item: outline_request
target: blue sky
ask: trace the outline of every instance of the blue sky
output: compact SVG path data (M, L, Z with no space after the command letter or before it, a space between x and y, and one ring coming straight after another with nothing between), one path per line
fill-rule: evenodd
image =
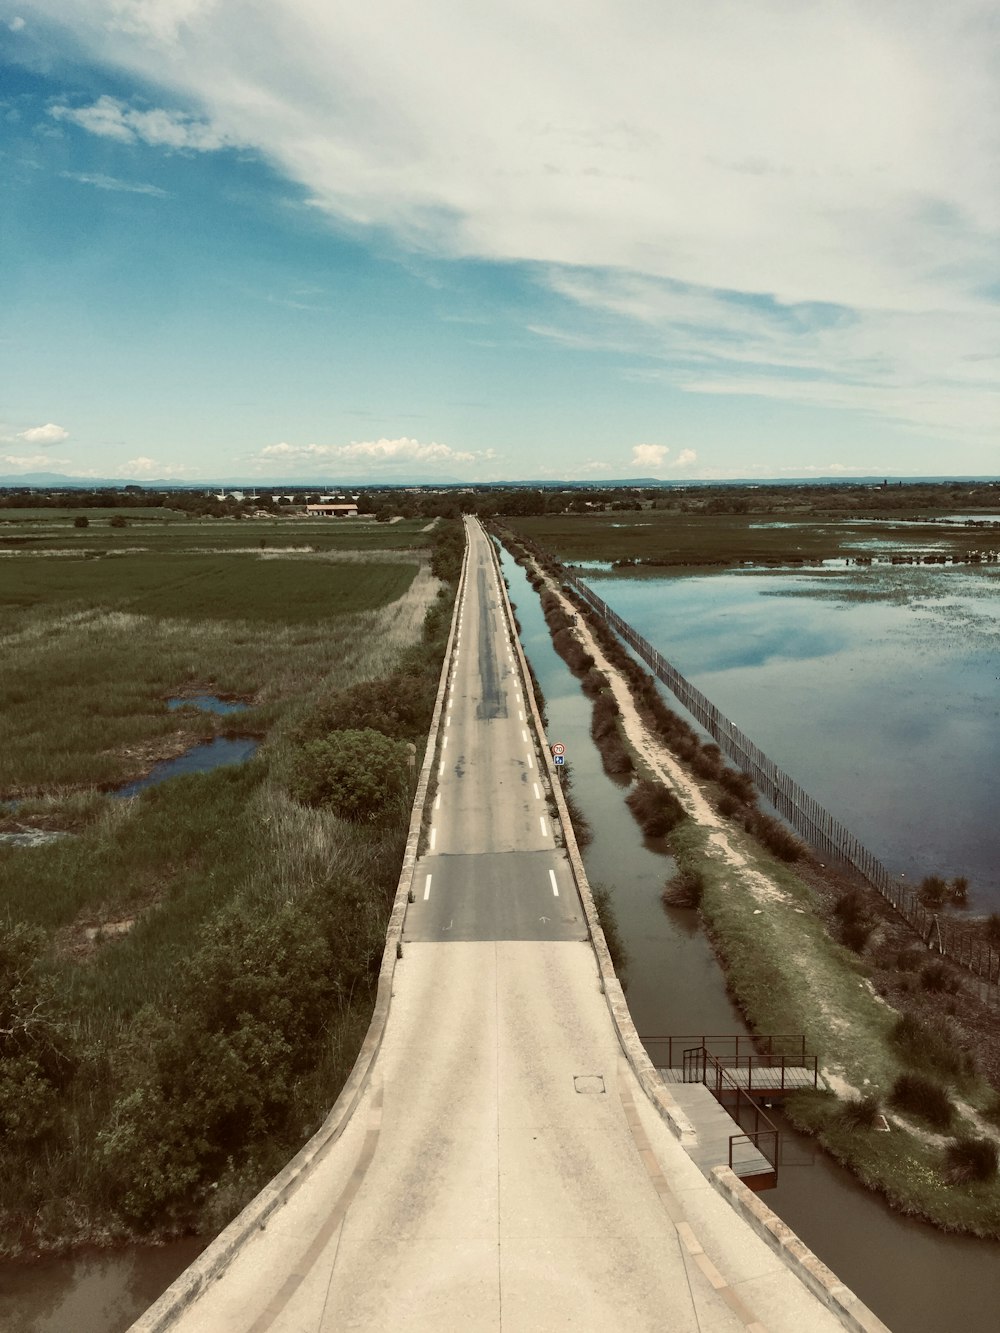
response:
M830 476L1000 473L1000 108L996 4L875 3L583 0L571 7L518 0L472 6L459 0L329 5L318 0L36 0L0 0L0 476L42 471L140 479L413 478Z

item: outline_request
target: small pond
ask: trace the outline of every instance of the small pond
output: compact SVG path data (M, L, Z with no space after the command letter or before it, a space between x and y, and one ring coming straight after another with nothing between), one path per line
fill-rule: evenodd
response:
M226 715L246 711L249 705L245 701L224 699L210 694L196 694L188 696L167 698L166 705L169 711L175 711L189 709L219 715Z
M132 797L148 787L155 786L176 777L197 773L205 773L220 767L244 763L251 758L261 744L258 739L245 737L218 737L210 741L196 745L180 756L159 762L143 777L114 790L111 794L119 798Z

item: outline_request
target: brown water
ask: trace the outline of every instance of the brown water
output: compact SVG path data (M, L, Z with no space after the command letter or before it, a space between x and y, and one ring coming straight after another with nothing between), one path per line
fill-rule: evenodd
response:
M199 1240L188 1240L161 1247L132 1247L123 1251L88 1251L69 1259L52 1259L31 1263L9 1263L0 1265L0 1330L4 1333L122 1333L201 1252L206 1242Z

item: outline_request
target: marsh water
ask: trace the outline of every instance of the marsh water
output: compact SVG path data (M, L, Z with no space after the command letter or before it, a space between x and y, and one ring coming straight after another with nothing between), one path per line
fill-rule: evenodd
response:
M899 796L882 791L885 750L896 744L916 769L908 790L914 801L963 735L976 749L966 773L981 784L996 753L997 692L990 692L988 584L967 583L968 572L909 568L902 572L931 580L919 589L854 582L847 570L789 575L714 575L710 579L602 580L598 590L799 780L887 859L898 844L917 875L923 863L884 823ZM573 792L594 833L585 855L589 876L609 889L629 957L626 976L629 1007L641 1035L723 1033L744 1030L695 913L662 910L660 892L673 867L662 843L644 841L624 802L624 788L606 776L589 734L590 704L552 646L536 597L513 560L505 556L504 567L522 629L522 641L546 697L549 739L566 744ZM802 1136L787 1134L778 1186L765 1200L896 1333L993 1333L1000 1301L1000 1245L954 1237L895 1215ZM198 1253L201 1241L0 1268L0 1329L20 1333L121 1333ZM975 698L936 700L927 717L906 723L907 706L931 697L933 681L955 690L964 679ZM969 873L984 896L996 892L988 855L973 872L974 854L967 861L944 860L948 873ZM822 732L844 726L835 704L868 719L856 732L864 754L859 761L844 736ZM943 829L924 839L939 869L944 849L959 846ZM875 811L851 791L852 776L868 782ZM822 754L841 759L842 776L833 782ZM746 699L763 701L752 717ZM962 764L945 769L956 782Z
M598 578L594 589L787 772L867 845L893 872L913 881L929 874L969 877L971 909L1000 911L1000 821L996 816L996 774L1000 753L1000 574L995 568L883 566L815 569L800 573L754 571L671 578Z
M147 788L159 785L173 778L190 774L208 772L220 767L246 762L256 751L259 746L258 739L244 737L217 737L210 741L195 745L177 757L159 762L143 777L116 789L112 794L120 798L132 797Z

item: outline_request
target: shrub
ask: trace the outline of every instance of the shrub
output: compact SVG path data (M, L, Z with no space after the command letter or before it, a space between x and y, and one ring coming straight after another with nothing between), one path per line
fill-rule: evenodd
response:
M661 897L664 907L695 909L700 907L704 891L704 878L698 871L686 869L678 871L665 885Z
M51 979L42 968L41 960L46 943L44 932L21 923L10 925L0 924L0 1141L10 1146L30 1144L52 1130L57 1120L59 1088L68 1081L74 1066L65 1019Z
M583 646L569 628L561 628L552 635L553 647L566 662L572 671L577 674L587 674L594 666L594 658Z
M965 906L968 900L969 880L964 876L956 876L949 882L947 891L948 901L954 905L959 906Z
M963 1045L960 1035L946 1017L937 1017L932 1025L923 1021L911 1013L904 1013L892 1028L891 1038L901 1055L909 1064L933 1070L943 1077L960 1078L975 1071L975 1056Z
M955 1111L947 1092L941 1085L918 1073L904 1073L895 1080L889 1100L895 1108L922 1121L934 1129L944 1130L950 1127L954 1119Z
M406 743L393 740L376 730L336 730L323 739L310 742L303 746L295 758L289 786L292 796L304 804L328 808L342 818L358 822L375 822L408 792L409 752Z
M932 875L924 878L920 883L917 890L920 901L924 906L933 909L942 906L948 894L948 886L946 881L939 876Z
M628 962L628 956L618 924L609 890L602 884L591 885L591 892L610 955L613 966L621 981Z
M79 515L74 518L73 523L75 528L82 529L89 527L89 518L84 515Z
M643 831L648 837L661 837L666 835L687 816L683 807L674 795L661 783L647 779L640 779L626 798L626 802Z
M1000 913L993 913L986 919L985 928L985 932L988 939L994 943L1000 943Z
M327 732L347 730L374 730L391 737L415 740L426 736L432 717L438 682L433 672L397 673L386 679L360 682L349 689L338 690L319 702L307 718L296 730L295 737L303 745Z
M955 1138L946 1148L944 1156L945 1167L944 1172L946 1180L952 1184L965 1184L991 1181L996 1177L998 1168L998 1149L996 1143L990 1139L968 1135Z
M585 675L581 683L582 690L591 697L597 697L610 687L607 676L597 668L593 667Z
M858 1098L854 1098L846 1102L840 1110L840 1119L849 1129L864 1130L871 1130L877 1127L882 1116L882 1111L878 1098L873 1094L868 1094Z
M716 808L719 814L725 818L731 818L739 816L743 813L743 807L736 797L725 791L718 799L716 803Z
M863 953L874 928L874 923L865 919L856 919L843 922L840 931L840 940L846 947L859 954Z
M721 769L718 780L721 786L732 795L745 804L752 804L756 799L757 794L752 778L748 773L742 772L727 766Z
M768 849L782 860L792 862L805 858L808 854L806 847L796 835L777 819L758 811L754 816L750 830Z
M927 963L921 970L919 976L920 985L924 990L935 993L944 992L953 994L959 992L960 984L952 969L947 966L943 961L936 960Z
M121 529L127 527L127 520L123 515L117 514L109 518L109 526L117 529Z

